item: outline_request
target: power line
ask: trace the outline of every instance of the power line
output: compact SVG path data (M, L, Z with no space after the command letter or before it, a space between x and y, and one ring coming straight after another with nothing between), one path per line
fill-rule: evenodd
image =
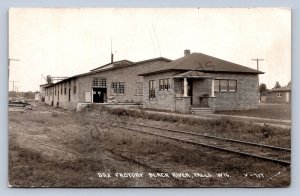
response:
M264 61L264 59L261 59L257 58L255 59L251 59L252 61L256 61L257 63L257 69L259 72L259 61Z
M158 46L160 56L161 58L161 52L160 45L158 39L158 37L154 26L152 23L152 25L155 35Z

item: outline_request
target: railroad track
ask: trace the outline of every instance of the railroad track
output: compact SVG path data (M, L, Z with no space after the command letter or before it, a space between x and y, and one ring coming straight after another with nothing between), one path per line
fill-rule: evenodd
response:
M264 160L270 161L284 165L290 165L290 159L291 149L256 143L238 140L220 137L197 133L193 133L185 131L175 130L153 126L134 123L125 122L121 121L111 121L114 123L104 122L101 123L111 126L125 129L146 134L157 136L183 142L194 145L199 145L224 151L239 154L245 156L253 157Z
M183 142L194 145L199 145L219 150L238 154L246 156L258 158L258 159L270 161L284 165L290 165L291 156L291 149L287 148L268 145L250 142L226 138L203 134L197 133L193 133L185 131L175 130L147 125L140 124L136 123L132 123L120 121L110 121L114 123L103 122L99 122L111 126L112 126L142 133L156 136L175 140L181 142Z

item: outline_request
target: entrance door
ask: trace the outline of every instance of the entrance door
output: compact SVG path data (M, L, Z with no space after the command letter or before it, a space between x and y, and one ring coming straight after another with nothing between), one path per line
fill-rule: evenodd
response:
M105 88L93 88L93 103L104 103L106 101L107 89Z

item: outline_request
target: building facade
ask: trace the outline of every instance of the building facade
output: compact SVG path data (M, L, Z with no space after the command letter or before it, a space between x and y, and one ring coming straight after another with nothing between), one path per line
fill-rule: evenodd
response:
M188 54L185 51L185 56L169 63L165 64L165 68L142 74L144 78L144 93L143 108L161 109L185 113L190 113L195 108L208 108L213 111L232 110L237 110L258 109L258 74L263 73L256 70L232 63L199 53Z
M92 103L121 103L142 104L143 96L143 77L138 75L158 68L171 60L164 58L156 58L143 61L135 62L135 63L128 61L120 61L108 64L90 71L90 72L74 76L48 86L45 89L45 100L46 104L53 106L72 110L77 109L79 104Z

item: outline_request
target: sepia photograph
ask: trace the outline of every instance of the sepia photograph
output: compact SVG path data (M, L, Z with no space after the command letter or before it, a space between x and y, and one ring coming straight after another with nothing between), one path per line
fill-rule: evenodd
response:
M199 187L289 187L291 183L291 104L292 97L291 60L291 10L287 8L194 8L9 8L8 46L8 121L9 146L8 159L8 186L14 188L22 187L101 188L149 187L153 188L170 187L186 188Z

